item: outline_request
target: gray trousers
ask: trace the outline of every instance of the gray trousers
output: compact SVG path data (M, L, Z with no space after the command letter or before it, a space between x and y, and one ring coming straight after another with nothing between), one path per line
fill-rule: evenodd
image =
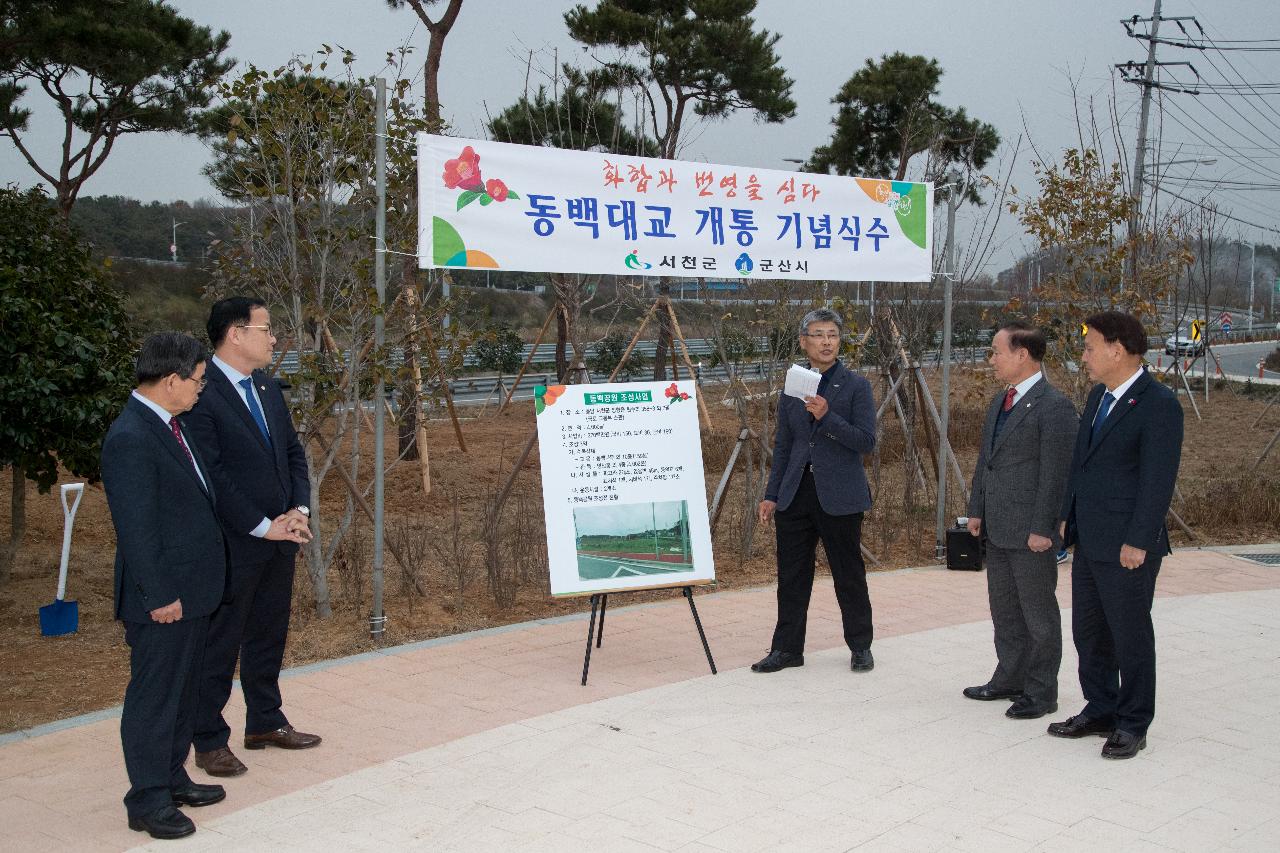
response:
M988 541L986 545L986 563L990 607L994 629L994 641L998 662L990 682L993 687L1003 690L1018 690L1038 705L1057 702L1057 679L1062 655L1061 616L1055 593L1058 572L1054 548L1038 554L1025 548L1007 549L996 547Z

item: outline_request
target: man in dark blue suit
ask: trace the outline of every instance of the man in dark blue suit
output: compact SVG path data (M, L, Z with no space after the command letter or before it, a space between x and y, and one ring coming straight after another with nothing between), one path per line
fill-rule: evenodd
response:
M1142 365L1148 339L1142 323L1131 315L1109 310L1087 317L1083 365L1099 384L1090 393L1079 428L1063 506L1061 533L1066 544L1075 546L1072 574L1072 625L1086 707L1078 714L1047 729L1054 736L1075 738L1094 734L1107 737L1101 756L1114 759L1134 758L1146 744L1146 732L1154 716L1156 688L1155 640L1150 610L1162 557L1171 550L1165 520L1174 489L1183 441L1183 410L1175 395L1152 378Z
M137 387L108 431L102 450L102 478L117 539L114 586L115 616L124 622L126 641L131 650L130 675L121 718L121 739L130 788L124 799L130 828L160 838L180 838L194 833L195 825L174 806L204 806L226 797L222 786L195 784L184 769L194 726L197 678L209 621L223 594L226 559L224 540L215 514L216 496L203 461L187 439L176 417L194 404L204 384L205 352L199 341L174 331L151 335L143 343L136 364Z
M261 369L271 364L274 345L269 312L262 300L238 296L218 301L212 308L206 329L215 351L208 371L209 389L183 421L208 464L209 474L220 497L218 511L230 550L227 588L222 604L212 617L200 683L199 709L194 737L197 766L214 776L238 776L248 769L229 748L230 728L221 714L230 696L237 659L247 712L243 745L249 750L269 746L299 750L320 744L320 737L295 730L283 712L279 681L290 615L295 561L299 543L309 540L310 487L306 460L278 382Z
M808 312L800 326L800 344L812 368L822 374L816 394L803 400L783 394L779 402L773 461L765 496L757 510L762 524L775 517L778 571L778 618L769 654L751 667L754 672L772 672L803 664L807 614L814 576L817 541L821 540L829 561L853 672L869 671L874 667L872 615L860 542L863 513L871 507L871 494L861 459L874 448L876 436L875 407L870 383L838 362L842 331L841 316L827 308Z

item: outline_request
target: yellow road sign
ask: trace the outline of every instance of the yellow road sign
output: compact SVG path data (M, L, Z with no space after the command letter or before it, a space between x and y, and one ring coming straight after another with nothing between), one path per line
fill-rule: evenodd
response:
M1191 323L1190 330L1190 335L1192 340L1197 342L1201 340L1202 332L1202 325L1201 321L1197 320Z

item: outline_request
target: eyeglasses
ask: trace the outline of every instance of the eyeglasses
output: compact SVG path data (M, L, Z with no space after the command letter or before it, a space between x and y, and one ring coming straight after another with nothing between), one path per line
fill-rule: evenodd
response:
M270 324L262 325L256 325L244 324L239 326L240 328L251 329L260 329L265 331L268 336L272 335L272 328Z
M804 336L812 339L826 341L839 341L841 336L837 333L830 334L816 333L804 333Z
M188 376L190 377L179 377L186 381L190 381L197 382L199 390L203 390L207 386L208 380L203 376L198 379Z

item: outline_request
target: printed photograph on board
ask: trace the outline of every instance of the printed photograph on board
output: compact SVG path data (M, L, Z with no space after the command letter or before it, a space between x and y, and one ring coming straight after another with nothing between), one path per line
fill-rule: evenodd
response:
M578 573L580 580L596 580L612 578L692 572L694 568L689 532L688 502L681 500L575 507L573 512Z

